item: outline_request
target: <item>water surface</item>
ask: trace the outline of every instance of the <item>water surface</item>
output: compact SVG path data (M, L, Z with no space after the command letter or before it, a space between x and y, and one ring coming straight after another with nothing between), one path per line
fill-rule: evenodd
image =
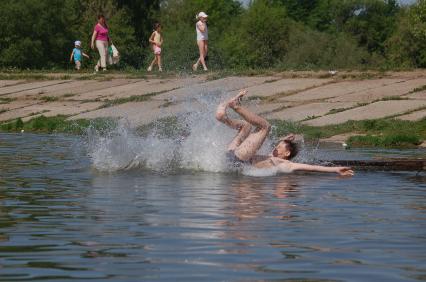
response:
M0 281L201 281L238 281L257 280L282 281L426 281L426 187L424 174L393 172L359 172L353 178L344 179L328 174L300 174L253 177L236 174L190 171L160 173L138 168L132 170L103 173L93 168L93 164L79 138L58 135L0 134ZM366 156L373 152L350 151L353 155Z

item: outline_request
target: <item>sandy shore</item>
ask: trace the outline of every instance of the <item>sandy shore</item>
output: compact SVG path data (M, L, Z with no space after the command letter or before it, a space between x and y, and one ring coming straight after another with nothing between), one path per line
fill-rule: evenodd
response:
M51 116L68 115L70 119L91 119L101 117L126 117L133 126L149 123L159 118L183 113L197 106L197 98L201 95L230 95L245 87L249 90L248 107L270 119L292 120L315 126L319 126L342 123L348 120L358 120L393 117L406 120L418 120L426 117L426 71L414 71L386 74L365 78L359 76L340 73L333 75L326 73L299 73L292 75L281 73L265 76L242 76L213 79L206 75L190 75L182 77L160 78L155 77L134 79L117 76L104 76L88 80L69 79L63 80L59 79L38 81L24 80L0 80L0 123L20 118L25 121L40 115Z

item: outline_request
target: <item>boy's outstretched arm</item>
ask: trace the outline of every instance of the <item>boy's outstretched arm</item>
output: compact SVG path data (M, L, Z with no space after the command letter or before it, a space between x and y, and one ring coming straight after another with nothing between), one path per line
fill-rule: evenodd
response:
M90 56L83 52L82 51L82 55L87 58L90 59Z
M329 167L317 165L313 165L297 163L283 163L279 165L280 170L284 171L288 171L288 170L290 166L291 171L298 171L319 172L327 172L336 173L342 176L352 176L354 175L354 171L349 167Z

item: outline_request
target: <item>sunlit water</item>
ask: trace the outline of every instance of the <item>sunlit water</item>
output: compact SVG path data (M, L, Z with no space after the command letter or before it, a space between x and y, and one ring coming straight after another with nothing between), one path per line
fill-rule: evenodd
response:
M156 164L149 169L140 168L111 170L111 148L105 151L103 165L109 165L109 172L101 171L96 167L96 153L90 140L59 135L0 134L0 281L30 281L34 280L65 281L245 281L249 280L304 281L426 281L426 187L424 174L393 172L358 172L353 178L341 179L335 175L317 174L272 175L265 177L256 177L233 173L193 170L157 170ZM351 155L369 157L373 152L351 151ZM317 155L325 155L325 151L320 148ZM135 154L141 158L143 148ZM127 161L136 158L129 153ZM189 159L182 152L181 160ZM123 143L117 141L116 145L123 148ZM203 162L197 161L197 167L203 166ZM138 144L136 138L130 144Z

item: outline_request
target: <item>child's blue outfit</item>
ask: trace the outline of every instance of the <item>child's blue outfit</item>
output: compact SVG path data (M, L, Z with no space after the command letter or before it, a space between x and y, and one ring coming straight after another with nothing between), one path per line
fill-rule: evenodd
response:
M75 48L73 49L74 55L74 61L77 62L77 61L81 61L82 55L81 49L77 48Z

